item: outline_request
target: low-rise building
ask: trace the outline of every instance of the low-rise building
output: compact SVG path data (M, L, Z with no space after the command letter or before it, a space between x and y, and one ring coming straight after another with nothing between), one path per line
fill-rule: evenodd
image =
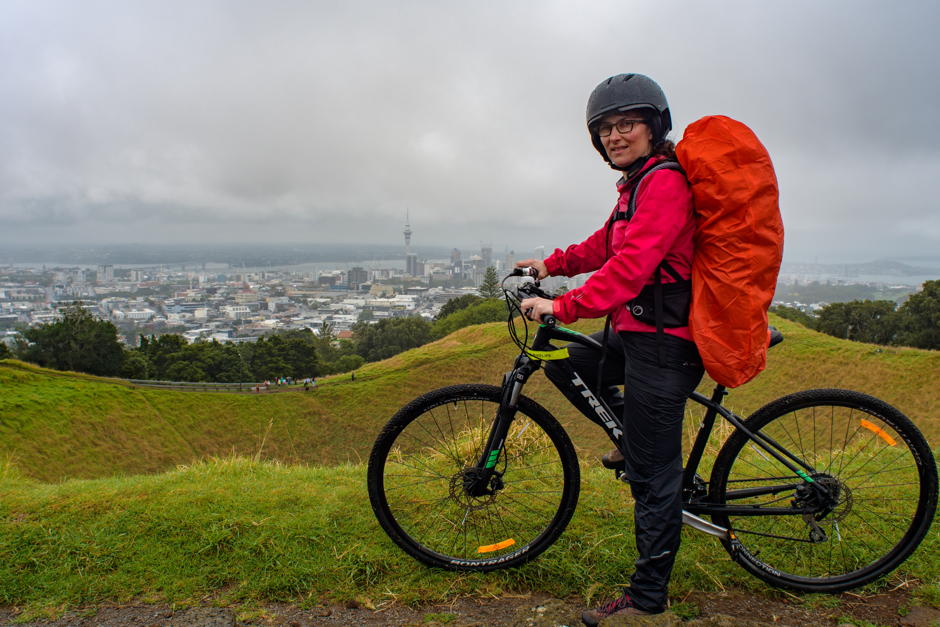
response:
M229 319L238 320L247 318L251 315L251 311L249 307L245 305L228 305L220 307L220 310L225 317Z

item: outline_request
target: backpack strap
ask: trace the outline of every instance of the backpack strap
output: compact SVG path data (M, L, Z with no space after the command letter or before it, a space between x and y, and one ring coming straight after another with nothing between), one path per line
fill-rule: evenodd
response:
M611 220L613 222L620 220L631 220L636 211L637 198L640 186L643 180L648 176L655 172L668 169L678 171L685 174L679 163L675 161L665 161L658 164L642 173L639 178L634 182L628 203L628 207L627 211L619 211L615 212Z
M687 280L664 259L659 266L668 273L675 281Z
M654 296L654 312L656 325L657 345L657 357L660 367L665 367L662 351L662 339L664 334L663 307L663 292L661 271L665 270L675 281L685 280L667 261L663 260L656 268L653 292ZM675 161L663 161L646 171L634 182L631 192L627 211L616 211L608 224L608 241L611 224L619 220L631 220L635 214L640 185L645 178L655 172L668 169L677 171L685 175L684 171L679 163Z
M665 367L665 362L663 358L662 350L663 336L664 336L663 291L661 275L661 270L664 260L655 270L654 305L654 311L656 331L657 359L660 367Z

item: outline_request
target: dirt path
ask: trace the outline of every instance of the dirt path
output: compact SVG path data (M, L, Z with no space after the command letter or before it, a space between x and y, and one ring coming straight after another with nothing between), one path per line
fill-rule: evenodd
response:
M288 605L271 605L252 611L239 611L231 608L199 607L178 610L152 605L104 606L72 612L56 620L15 624L21 627L121 627L129 625L148 627L238 627L258 625L280 625L295 627L348 625L484 627L499 625L537 627L580 626L581 603L576 599L562 600L534 594L487 599L458 599L448 604L418 607L392 605L375 608L351 605L301 609ZM676 603L673 610L658 616L605 622L601 625L702 626L741 626L775 625L791 627L869 625L928 627L940 627L940 609L912 606L907 591L899 591L865 597L849 594L833 597L816 597L812 602L794 597L781 600L729 591L717 594L694 594ZM17 614L14 608L0 608L0 625L13 625Z

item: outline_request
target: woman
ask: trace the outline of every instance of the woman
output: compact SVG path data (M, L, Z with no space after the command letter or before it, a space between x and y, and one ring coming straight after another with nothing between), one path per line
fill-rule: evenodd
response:
M586 625L594 625L609 615L660 613L666 609L668 583L679 545L682 520L682 479L681 434L686 397L700 383L704 370L685 321L657 332L657 327L635 318L627 302L652 291L657 277L665 284L690 278L694 228L691 193L682 172L664 168L643 177L648 170L665 160L675 160L673 143L665 139L672 125L666 96L654 81L640 74L622 74L603 81L591 94L587 108L587 124L594 146L611 167L623 173L617 184L618 205L600 228L581 243L557 250L545 260L527 259L516 264L536 268L540 277L595 272L583 285L554 300L531 298L521 304L534 321L549 313L564 323L611 314L613 333L595 333L597 341L608 341L601 380L584 381L603 395L612 407L622 406L625 460L616 449L603 457L604 466L624 468L634 497L635 536L638 556L630 583L622 596L581 616ZM597 421L596 413L549 361L545 373L587 417ZM597 373L600 353L573 344L568 349L579 373ZM617 218L626 214L632 194L636 194L636 212L629 220ZM623 395L616 386L623 384Z

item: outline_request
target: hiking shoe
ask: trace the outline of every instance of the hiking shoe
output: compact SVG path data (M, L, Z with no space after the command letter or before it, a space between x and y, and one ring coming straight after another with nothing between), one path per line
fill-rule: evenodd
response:
M624 466L624 456L618 449L615 449L603 455L601 459L602 465L606 468L616 470L622 470Z
M615 599L593 610L589 610L582 613L582 622L590 627L598 625L601 620L613 616L636 616L647 615L651 614L634 606L632 600L626 592L620 597Z

